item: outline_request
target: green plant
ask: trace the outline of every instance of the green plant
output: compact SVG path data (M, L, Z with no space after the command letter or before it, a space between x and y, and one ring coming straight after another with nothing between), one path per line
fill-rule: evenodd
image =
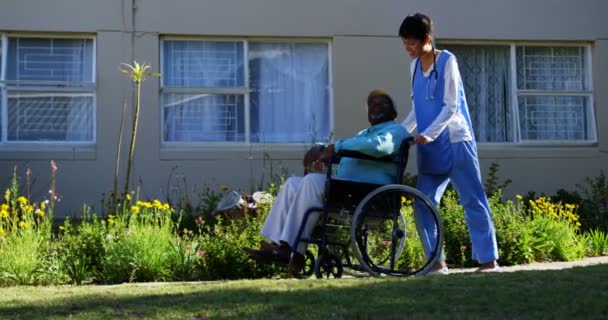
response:
M469 266L473 264L471 256L471 243L464 215L464 209L459 203L458 197L455 191L451 190L447 190L442 199L440 210L444 223L444 251L447 263L454 266ZM464 261L462 257L466 257Z
M587 250L586 254L589 256L600 256L608 254L608 233L595 229L582 234L581 238L583 242L587 244Z
M118 205L118 184L120 164L120 157L124 130L127 105L126 101L123 100L123 108L117 143L115 160L114 175L113 189L112 189L110 198L111 200L109 208L109 212L115 212L116 208Z
M577 188L581 190L582 194L582 199L580 203L580 209L579 213L581 217L581 223L584 230L599 229L604 231L608 231L608 180L602 170L599 176L592 178L586 177L584 185L577 185Z
M129 148L129 155L127 165L126 180L125 182L124 195L129 194L129 189L130 175L133 163L136 139L138 126L141 103L141 84L150 76L160 76L160 73L148 73L147 70L152 67L144 63L140 65L137 61L133 61L133 65L125 64L126 63L121 64L127 69L120 69L121 72L128 74L135 86L135 100L133 114L131 136Z
M172 242L173 251L171 253L171 267L173 280L184 281L194 280L199 278L198 270L200 266L202 258L206 253L206 251L202 249L198 237L192 236L188 236L184 237L178 238Z
M244 247L257 247L259 243L263 238L259 233L261 229L266 213L262 217L246 216L245 218L236 220L224 220L220 218L218 222L207 232L203 232L200 238L201 246L206 252L202 259L201 268L201 277L205 280L255 278L268 277L281 273L275 266L257 264L249 259L242 249Z
M62 232L61 243L61 256L63 260L63 265L71 283L79 285L86 280L99 278L101 271L101 264L105 256L104 242L106 238L107 232L104 223L96 215L90 214L90 208L86 205L83 210L82 217L77 225L72 225L69 219L66 219L63 226L59 226Z
M491 210L496 231L500 263L504 265L522 264L534 262L534 256L532 246L533 236L529 228L526 228L528 221L525 211L525 207L519 202L516 204L511 201L501 202L502 195L496 192L489 200Z
M16 167L15 166L10 186L5 192L5 203L0 205L0 284L13 284L26 285L51 283L60 278L57 274L60 269L59 262L50 245L52 238L51 230L53 218L53 207L47 205L47 201L34 203L20 193ZM52 173L51 197L55 196L54 181L54 175L57 169L55 163L51 161Z
M499 164L493 161L490 166L486 180L484 186L487 196L490 197L500 190L504 190L512 181L511 179L507 179L501 183L499 183L498 176Z
M216 209L217 205L224 195L230 188L225 185L220 185L213 187L204 184L203 190L198 189L196 184L191 187L183 173L177 171L177 167L173 167L170 173L167 184L165 197L170 205L178 212L180 212L180 218L178 230L198 230L196 220L200 218L206 221L207 226L212 225L216 222L215 216L211 213Z
M149 202L137 201L135 205L129 206L129 202L125 202L122 212L116 215L109 215L106 222L107 234L104 243L105 257L101 264L101 271L102 281L108 283L114 283L140 281L164 281L172 278L171 265L173 246L176 235L175 223L172 218L172 210L169 205L158 200Z
M585 254L586 244L580 241L577 235L577 228L572 224L554 219L548 216L535 216L527 226L531 229L534 237L532 243L532 247L536 261L569 261L582 258Z

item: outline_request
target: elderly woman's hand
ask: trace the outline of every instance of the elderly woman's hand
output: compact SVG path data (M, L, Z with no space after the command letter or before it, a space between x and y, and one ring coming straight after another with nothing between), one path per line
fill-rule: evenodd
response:
M334 144L330 144L325 148L321 154L318 159L318 161L322 163L326 163L335 153L335 149Z

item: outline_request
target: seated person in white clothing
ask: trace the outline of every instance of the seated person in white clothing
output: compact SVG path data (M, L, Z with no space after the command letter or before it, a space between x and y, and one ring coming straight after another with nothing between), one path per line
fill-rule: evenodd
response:
M272 242L262 242L260 249L244 248L251 258L259 262L268 262L277 261L289 264L289 271L295 275L300 271L304 264L305 243L295 243L298 230L306 212L310 207L323 207L323 197L326 175L322 173L309 173L302 177L289 177L279 191L276 199L269 213L262 229L261 234ZM367 104L368 120L371 126L361 131L354 137L341 140L324 148L312 165L318 170L322 164L328 161L334 153L344 150L356 151L377 158L398 154L400 145L409 135L404 127L394 121L397 116L397 112L392 99L387 93L381 90L374 90L368 95ZM393 164L350 158L343 158L337 167L336 178L362 182L381 184L389 184L394 182L396 172ZM302 238L310 236L318 218L318 213L314 213L309 216ZM311 150L307 155L303 165L310 165L310 161L315 157L315 151ZM294 256L290 261L290 255L293 250Z

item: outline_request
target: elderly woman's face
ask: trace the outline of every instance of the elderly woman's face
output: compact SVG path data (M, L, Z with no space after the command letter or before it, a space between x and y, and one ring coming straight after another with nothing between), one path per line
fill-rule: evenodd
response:
M368 120L370 124L374 125L394 119L393 107L390 100L383 96L376 96L371 99L368 108Z

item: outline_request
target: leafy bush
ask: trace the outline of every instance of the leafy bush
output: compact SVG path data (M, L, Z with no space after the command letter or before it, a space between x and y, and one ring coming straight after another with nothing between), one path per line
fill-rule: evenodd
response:
M585 252L585 243L579 241L575 226L569 223L544 215L539 215L531 219L530 223L527 227L532 230L532 242L531 247L533 251L535 261L569 261L582 258Z
M497 190L489 201L495 227L501 264L507 265L529 263L537 261L572 260L583 257L586 249L586 242L582 241L578 235L579 217L575 214L576 205L556 203L545 197L540 197L529 201L525 207L522 196L518 196L518 202L506 201L501 201L502 196L501 191ZM476 264L471 259L470 240L464 216L464 211L458 202L458 198L455 192L448 191L442 201L441 212L444 219L446 260L449 264L459 266L470 266Z
M444 221L444 253L446 257L446 262L453 266L468 266L472 264L470 239L464 215L464 208L459 204L458 196L454 190L447 190L444 195L440 208L441 214Z
M107 283L114 283L138 281L166 281L176 278L172 270L172 266L179 266L179 278L183 278L184 262L184 256L188 256L191 246L187 249L182 240L178 239L174 222L172 216L172 210L169 205L158 200L149 202L137 201L135 205L124 209L121 214L108 216L106 224L107 229L106 238L104 242L105 257L101 264L100 280Z
M603 171L601 171L599 176L594 178L586 177L584 185L580 185L576 186L581 190L582 193L579 213L582 226L584 230L601 229L599 230L608 231L608 181Z
M533 248L532 250L533 235L530 229L527 227L528 219L520 202L516 204L511 201L500 202L502 196L500 191L489 199L490 208L492 213L497 239L500 262L505 265L509 265L530 263L534 261Z
M220 219L217 223L200 236L201 246L206 252L202 260L201 277L205 280L251 278L270 277L281 273L281 270L274 266L258 264L250 260L243 250L243 247L258 247L260 241L264 239L259 233L265 220L267 212L260 217L246 216L245 218L236 220L224 220Z
M608 233L604 232L600 230L592 230L585 233L581 236L582 240L586 245L587 250L586 253L589 256L597 256L608 255Z
M32 204L28 198L20 194L17 172L15 167L10 187L5 192L4 203L0 204L0 284L11 284L26 285L45 284L58 282L63 277L60 273L60 261L57 257L51 244L52 235L51 230L53 218L52 206L48 206L48 201Z

